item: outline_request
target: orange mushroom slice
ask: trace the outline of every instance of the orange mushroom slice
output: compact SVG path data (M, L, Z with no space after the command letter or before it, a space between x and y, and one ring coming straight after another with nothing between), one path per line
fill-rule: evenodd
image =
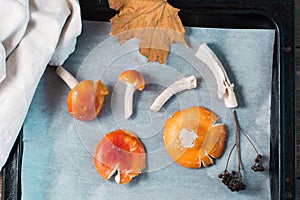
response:
M108 94L108 91L101 81L97 80L95 84L92 80L84 80L78 83L78 81L67 71L62 67L58 66L56 72L66 83L71 89L69 93L66 101L68 108L69 113L75 118L82 121L90 121L96 118L100 111L102 107L104 101L104 97Z
M172 159L181 166L188 168L201 168L201 164L206 167L214 163L212 158L218 158L221 156L224 149L226 137L226 130L224 124L214 124L219 119L214 113L202 107L193 107L175 112L173 116L167 120L164 129L163 135L165 148Z
M133 95L136 89L137 90L141 91L143 90L145 85L144 80L144 79L141 73L135 70L126 70L119 75L119 80L126 84L126 88L124 100L124 118L126 119L130 117L132 115L133 111Z
M94 165L98 173L104 180L109 180L117 171L117 175L115 177L115 181L119 184L125 184L130 182L132 178L140 174L145 167L146 163L146 156L144 147L140 141L137 136L130 132L123 130L115 130L105 135L98 143L95 149L94 156Z

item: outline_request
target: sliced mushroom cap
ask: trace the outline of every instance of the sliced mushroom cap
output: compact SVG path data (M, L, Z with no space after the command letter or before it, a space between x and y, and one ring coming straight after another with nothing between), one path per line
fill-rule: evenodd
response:
M68 97L66 101L68 106L68 110L71 115L75 118L82 121L89 121L95 119L99 113L102 107L104 101L104 97L108 94L108 92L106 88L100 80L96 81L95 85L92 80L85 80L83 81L82 81L78 84L69 92Z
M145 167L146 159L145 149L139 139L133 133L123 130L116 130L105 135L98 143L95 149L94 156L94 164L97 171L102 178L106 180L110 179L112 175L114 175L117 171L117 175L115 177L116 182L120 184L125 184L130 182L132 178L140 174Z
M123 81L122 82L135 85L135 88L140 91L143 90L145 85L143 76L142 75L142 74L135 70L127 70L123 72L119 75L119 80Z
M163 135L165 148L173 160L180 165L187 168L200 168L202 163L204 167L214 164L212 158L219 158L223 152L226 136L225 124L215 124L218 118L213 112L201 107L191 107L187 109L178 111L170 118L166 122Z

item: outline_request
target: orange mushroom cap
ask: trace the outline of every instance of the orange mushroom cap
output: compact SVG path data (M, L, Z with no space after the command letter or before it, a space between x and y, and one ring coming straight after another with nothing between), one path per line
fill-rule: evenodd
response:
M96 81L95 85L92 80L85 80L83 81L82 81L77 85L69 92L68 97L66 101L68 108L69 113L75 118L82 121L88 121L92 120L97 117L102 107L104 101L104 97L108 94L108 92L106 88L100 80Z
M141 171L145 168L146 158L145 150L142 144L138 138L133 133L123 130L116 130L105 135L98 143L95 149L94 156L94 164L96 169L99 174L103 179L108 180L115 172L117 169L119 178L115 180L120 184L125 184L130 182L132 178L140 174Z
M163 135L165 148L173 160L180 165L189 168L201 168L201 162L204 167L214 164L212 158L218 158L221 156L224 149L226 137L226 130L224 124L214 124L219 119L214 113L202 107L191 107L187 109L175 112L173 116L166 121Z
M131 84L135 85L136 89L141 90L139 91L143 90L145 85L143 76L142 75L142 74L135 70L127 70L123 72L119 75L119 80L123 81L122 82Z

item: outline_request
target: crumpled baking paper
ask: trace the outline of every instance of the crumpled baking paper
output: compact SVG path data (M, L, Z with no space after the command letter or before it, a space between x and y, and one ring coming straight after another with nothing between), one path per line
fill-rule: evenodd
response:
M273 50L275 30L191 28L186 26L186 38L190 49L180 44L173 44L166 64L149 63L138 52L138 40L133 39L120 46L114 39L109 37L110 26L108 23L83 21L83 33L79 38L75 52L63 65L80 80L88 79L93 80L101 79L111 93L105 99L103 107L96 121L82 122L75 120L69 115L65 102L69 89L55 73L55 68L48 68L39 85L25 122L23 139L24 145L22 168L22 199L128 199L230 199L270 199L269 169L270 141L270 112ZM172 161L164 149L162 134L164 123L175 111L195 105L205 107L213 111L220 117L219 122L225 123L227 128L226 148L221 159L214 159L214 165L206 168L196 169L183 168ZM196 59L194 55L201 42L206 42L219 58L227 71L229 78L235 85L235 90L239 104L237 111L240 125L248 134L264 158L265 172L255 173L251 169L256 154L245 138L241 136L241 149L243 165L243 179L247 186L246 190L234 194L224 186L217 175L225 169L227 157L235 138L233 121L231 111L225 108L222 100L218 99L216 83L211 72L200 60ZM93 152L97 143L106 133L116 129L125 129L133 132L142 140L147 152L147 166L144 172L126 185L118 185L112 180L105 181L97 173L93 165ZM134 115L128 120L123 119L123 102L125 85L118 81L118 75L125 69L138 69L144 76L146 84L144 91L134 93ZM198 85L196 89L179 93L168 101L157 114L148 109L156 97L169 85L176 80L189 75L196 75ZM237 169L237 156L234 151L230 161L229 170Z
M48 63L51 64L62 64L67 57L74 51L76 40L81 31L81 21L79 4L77 0L8 0L0 0L0 99L0 119L1 123L0 130L0 171L7 159L11 149L17 137L22 126L37 85Z

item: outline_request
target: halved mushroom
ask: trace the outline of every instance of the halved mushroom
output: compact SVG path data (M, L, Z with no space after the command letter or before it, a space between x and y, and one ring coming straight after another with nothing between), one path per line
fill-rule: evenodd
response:
M126 70L119 75L119 80L126 84L126 88L124 100L124 118L126 119L130 117L132 115L133 111L133 93L136 91L134 90L138 90L142 91L143 90L145 85L143 76L142 75L142 74L135 70Z
M66 101L68 108L69 113L75 118L82 121L90 121L96 118L100 111L102 107L104 101L104 97L108 94L108 91L101 81L97 80L95 84L92 80L84 80L78 83L78 81L67 71L63 67L59 66L56 71L57 75L61 77L71 89L69 93Z
M146 161L146 157L145 150L142 144L138 138L133 133L123 130L116 130L105 135L98 143L95 149L94 156L94 164L97 171L102 178L106 180L110 179L116 172L115 181L119 184L125 184L130 182L132 178L140 174L145 167Z
M187 168L200 168L201 164L205 167L213 164L212 158L219 158L222 154L226 137L225 124L214 124L219 119L214 113L202 107L191 107L187 109L178 111L170 118L166 122L163 135L165 148L173 160L180 165Z

